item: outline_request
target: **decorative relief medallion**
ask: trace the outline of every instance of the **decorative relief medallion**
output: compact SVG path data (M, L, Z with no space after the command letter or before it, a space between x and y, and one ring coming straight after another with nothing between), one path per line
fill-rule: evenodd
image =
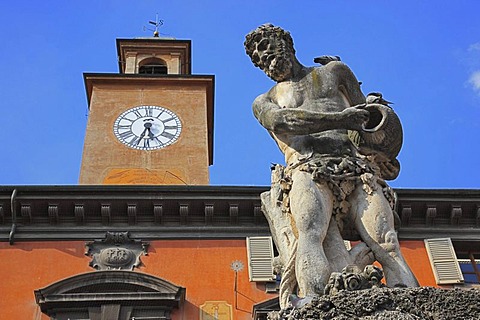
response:
M125 248L117 247L115 248L108 248L101 251L99 255L100 260L103 261L110 266L114 267L119 267L130 264L133 259L134 259L134 255L132 251Z
M87 243L85 255L93 257L89 265L98 270L132 270L141 264L140 257L142 254L147 256L148 243L137 240L129 239L129 232L107 232L104 240L97 240Z

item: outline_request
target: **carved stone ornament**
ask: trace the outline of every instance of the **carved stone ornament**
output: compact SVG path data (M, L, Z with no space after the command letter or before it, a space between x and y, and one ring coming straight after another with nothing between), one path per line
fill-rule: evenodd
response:
M140 257L142 255L148 255L147 250L149 244L138 240L130 239L128 232L107 232L104 239L86 243L86 248L85 255L93 257L89 264L92 267L98 270L132 270L141 264Z
M330 277L324 291L325 295L334 295L343 290L353 291L373 288L384 287L385 285L381 283L383 276L383 270L377 266L371 265L367 265L362 272L357 266L348 266L343 269L342 272L333 272Z

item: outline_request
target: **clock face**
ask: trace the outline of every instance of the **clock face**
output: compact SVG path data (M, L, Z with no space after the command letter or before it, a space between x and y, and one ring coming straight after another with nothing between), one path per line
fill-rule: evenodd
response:
M139 106L130 109L122 113L116 120L113 127L114 133L119 141L131 148L141 150L154 150L163 148L176 142L180 135L182 127L180 120L175 113L165 108L157 106Z

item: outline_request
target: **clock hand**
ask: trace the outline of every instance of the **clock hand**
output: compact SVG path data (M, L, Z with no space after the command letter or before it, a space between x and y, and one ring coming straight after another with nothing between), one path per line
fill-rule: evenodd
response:
M153 139L154 138L154 134L152 132L150 128L146 128L148 129L148 134L150 139Z
M137 143L138 146L144 137L146 133L146 131L150 128L145 128L144 130L139 137Z

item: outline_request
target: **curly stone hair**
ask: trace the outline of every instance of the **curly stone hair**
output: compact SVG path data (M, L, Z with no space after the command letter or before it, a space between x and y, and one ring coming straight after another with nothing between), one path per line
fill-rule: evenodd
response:
M257 44L263 39L273 35L276 37L285 41L286 46L290 47L295 54L295 50L293 46L293 40L289 32L281 28L270 23L268 23L260 26L246 35L246 39L244 43L245 49L247 54L251 59L253 63L256 67L260 67L258 57L254 54L257 50Z

